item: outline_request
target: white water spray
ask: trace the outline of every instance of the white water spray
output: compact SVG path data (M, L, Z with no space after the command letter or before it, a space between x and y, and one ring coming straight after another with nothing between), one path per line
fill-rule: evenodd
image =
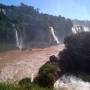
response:
M60 43L57 36L55 35L54 28L53 27L49 27L51 31L51 33L53 37L57 44L59 44Z
M54 90L90 90L90 83L88 82L86 82L74 76L64 76L62 77L55 82L54 86Z

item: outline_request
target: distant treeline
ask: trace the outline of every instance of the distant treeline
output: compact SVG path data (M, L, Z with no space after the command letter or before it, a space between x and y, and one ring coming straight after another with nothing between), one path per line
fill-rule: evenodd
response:
M8 6L0 4L0 42L3 41L1 42L6 42L15 43L15 33L13 25L14 24L16 29L18 29L18 32L21 32L23 36L24 41L25 43L33 41L41 41L50 42L48 41L49 39L50 34L49 31L49 26L50 26L54 27L56 35L57 35L60 41L62 41L66 36L71 34L72 32L71 27L72 29L72 25L73 25L71 20L69 19L67 19L61 16L55 16L42 13L39 12L39 9L35 9L33 6L29 6L22 3L20 6L12 6L14 5Z

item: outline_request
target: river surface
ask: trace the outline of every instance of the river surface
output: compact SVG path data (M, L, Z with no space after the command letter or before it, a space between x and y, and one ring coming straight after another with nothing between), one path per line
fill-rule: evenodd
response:
M34 77L37 73L40 67L49 60L49 56L53 55L57 55L59 51L63 50L64 46L65 45L55 45L57 46L52 46L47 48L41 49L43 48L35 48L31 50L32 49L23 51L18 50L8 51L9 52L0 53L0 81L7 82L7 81L10 82L16 82L21 79L25 77L31 77L33 73Z

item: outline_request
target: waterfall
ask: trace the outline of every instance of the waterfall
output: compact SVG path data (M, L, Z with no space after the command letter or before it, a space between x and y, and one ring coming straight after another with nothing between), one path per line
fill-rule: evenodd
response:
M86 32L90 32L90 31L89 27L84 27L84 31Z
M72 31L74 34L82 32L90 32L90 31L89 27L77 25L73 25L72 30Z
M16 35L15 33L16 37L16 45L21 51L23 47L23 41L22 36L19 36L18 32L15 28Z
M16 34L15 32L16 38L16 46L19 47L19 43L20 45L19 40L17 29L16 31L15 29Z
M82 26L76 25L75 24L72 28L72 31L74 34L79 33L84 31Z
M31 84L34 80L34 74L32 72L31 77Z
M49 27L52 35L57 44L59 44L60 43L57 36L55 35L54 28L53 27Z
M64 76L66 75L63 76L55 82L54 86L54 90L90 90L90 83L88 82L86 82L74 76Z
M72 31L75 35L77 33L76 29L73 27L72 26Z
M19 32L18 31L15 26L16 25L12 24L13 28L14 28L16 41L16 45L21 51L23 48L23 39L21 33Z

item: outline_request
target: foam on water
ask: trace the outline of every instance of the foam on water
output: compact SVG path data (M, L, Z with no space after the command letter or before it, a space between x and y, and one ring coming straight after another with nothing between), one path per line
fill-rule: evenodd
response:
M64 74L64 76L57 80L54 84L54 90L90 90L90 83L88 82L86 82L82 80L81 79L74 76L65 76Z

